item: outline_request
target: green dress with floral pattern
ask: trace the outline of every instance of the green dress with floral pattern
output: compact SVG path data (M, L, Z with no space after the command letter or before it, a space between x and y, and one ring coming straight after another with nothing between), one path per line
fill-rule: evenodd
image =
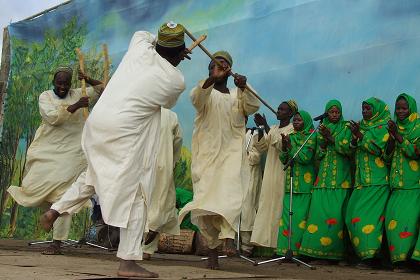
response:
M409 115L405 120L400 121L395 117L399 134L404 138L402 143L395 141L395 148L392 154L386 156L391 163L390 178L391 195L386 209L385 218L386 232L389 250L392 262L406 261L410 256L413 251L413 258L416 257L416 253L413 249L416 243L419 230L420 212L420 171L419 167L420 163L420 122L417 111L417 107L415 99L406 94L402 94L397 97L397 101L401 98L405 99L409 106ZM420 258L420 253L417 257Z
M291 240L291 246L294 256L298 254L303 234L306 228L306 221L311 199L311 191L315 178L314 159L316 144L316 134L313 134L294 160L293 173L293 208ZM285 255L288 248L289 222L289 215L290 183L290 168L286 171L285 182L285 193L283 201L283 207L282 216L280 220L277 247L277 255ZM304 129L301 131L294 131L290 136L292 148L288 151L280 153L280 159L284 165L289 161L313 130L313 124L310 114L304 111L298 111L304 121Z
M364 136L362 140L358 140L357 147L352 147L356 150L355 158L356 162L355 183L355 188L352 193L348 203L346 214L346 223L351 241L357 255L363 260L375 257L381 248L385 208L390 192L388 178L388 169L383 157L385 148L389 135L387 129L387 123L390 118L388 106L382 101L376 98L370 98L364 102L372 106L373 115L370 120L362 120L360 125L361 131Z
M304 233L300 250L300 254L318 258L339 260L343 258L345 251L343 236L343 232L345 227L345 211L348 200L350 196L351 186L351 162L349 157L353 153L350 148L351 132L348 126L341 115L340 121L335 124L325 120L324 124L330 131L335 140L335 143L328 143L325 149L320 145L326 142L324 138L319 132L317 136L317 144L316 157L320 162L317 182L314 187L312 193L311 204L308 216L307 228ZM332 100L326 104L325 113L334 106L342 112L341 103L336 100Z

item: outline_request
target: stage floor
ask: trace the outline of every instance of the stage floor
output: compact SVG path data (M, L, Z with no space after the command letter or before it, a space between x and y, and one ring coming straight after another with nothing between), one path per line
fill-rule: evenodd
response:
M142 262L145 268L160 274L160 279L246 279L250 278L267 279L305 279L328 280L337 279L348 280L352 279L356 280L402 279L407 280L420 278L419 274L407 273L399 273L383 270L360 270L352 267L330 266L317 266L317 270L310 270L303 267L298 267L294 264L270 264L256 267L237 258L227 259L221 259L220 264L223 270L215 271L205 269L205 262L200 261L200 257L188 255L178 255L156 254L152 260ZM59 280L70 279L124 279L115 277L118 263L114 253L86 247L80 248L65 248L64 255L56 256L45 256L40 254L41 247L27 246L27 241L17 240L0 240L0 280L19 279Z

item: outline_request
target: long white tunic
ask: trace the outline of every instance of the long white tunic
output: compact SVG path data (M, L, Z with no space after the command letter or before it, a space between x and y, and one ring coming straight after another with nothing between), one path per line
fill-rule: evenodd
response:
M293 125L291 124L281 128L277 125L271 127L269 133L254 145L262 152L267 151L267 155L266 160L263 179L260 193L259 206L255 220L251 238L251 242L260 246L276 248L277 246L278 231L279 223L282 213L283 204L285 172L283 170L283 165L279 159L279 155L282 147L281 134L290 134L293 130Z
M242 178L245 191L243 204L241 218L241 231L252 231L256 214L258 207L258 201L262 178L261 159L261 152L255 147L255 143L258 142L258 132L256 131L252 133L249 129L245 136L243 152L243 157ZM247 145L249 141L248 150Z
M259 108L259 101L247 91L243 91L237 88L231 89L229 94L222 93L210 87L202 90L203 80L197 87L192 90L191 97L196 113L192 142L192 164L191 168L194 196L193 201L187 204L181 211L179 215L179 222L190 210L192 223L201 228L205 227L201 218L205 215L219 215L225 218L232 228L236 230L238 223L244 195L243 185L241 179L242 150L245 134L245 116L256 112Z
M71 89L65 98L61 99L51 90L46 91L41 94L39 98L39 110L42 120L41 124L37 130L34 138L27 152L24 177L22 182L21 187L11 186L8 191L18 204L27 207L34 207L39 206L44 203L54 203L58 200L77 178L82 171L86 168L86 162L81 145L81 140L82 132L85 121L82 108L73 113L67 112L67 107L77 102L82 96L80 87L77 89ZM87 87L87 95L92 98L98 97L97 92L100 88Z
M182 144L182 133L176 113L162 107L161 114L160 141L157 162L156 179L152 193L151 200L148 210L148 227L150 230L157 231L161 233L173 234L178 235L180 231L178 223L178 216L176 206L176 196L174 178L174 170L176 162L180 159Z
M133 35L128 50L88 119L83 132L82 144L88 163L86 178L86 183L93 186L98 195L104 220L107 224L123 228L127 227L131 207L138 191L142 192L146 205L150 202L151 193L154 182L157 150L159 143L161 107L170 108L175 105L177 99L185 88L183 74L155 51L153 44L155 37L146 31L139 31Z

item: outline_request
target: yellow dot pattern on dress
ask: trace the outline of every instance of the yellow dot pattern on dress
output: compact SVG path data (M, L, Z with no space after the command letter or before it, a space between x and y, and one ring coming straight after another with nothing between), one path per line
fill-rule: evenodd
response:
M379 168L383 168L385 165L382 159L378 157L375 158L375 163Z
M416 171L420 170L419 169L419 167L417 161L413 160L411 160L409 161L409 165L411 169L411 170Z
M299 228L304 229L306 228L306 221L304 220L299 223Z
M343 188L350 188L350 184L347 180L345 181L341 184L342 189Z
M417 256L416 257L420 256L420 251L416 250L413 252L413 256Z
M359 245L360 241L358 237L354 237L353 240L353 244L357 247Z
M343 239L344 238L344 234L342 230L340 230L337 235L338 235L339 239Z
M280 227L284 225L283 219L280 219L279 224Z
M310 232L312 234L318 231L318 226L313 224L310 224L307 229L309 233Z
M321 245L325 246L329 246L332 242L332 239L328 237L321 237L320 240Z
M310 183L312 181L312 177L311 173L307 172L304 174L304 179L305 183Z
M388 229L391 230L395 229L397 225L397 221L393 220L391 220L388 225Z
M366 234L369 234L373 232L375 228L374 225L370 224L368 225L367 225L362 228L362 232Z
M382 243L382 239L384 237L381 235L378 236L378 240L381 244Z

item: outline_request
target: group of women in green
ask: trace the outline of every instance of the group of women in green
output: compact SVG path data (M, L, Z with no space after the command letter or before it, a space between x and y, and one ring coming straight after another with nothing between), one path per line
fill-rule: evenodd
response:
M355 252L362 263L369 264L381 254L381 245L387 246L392 263L397 264L420 261L420 241L419 237L420 209L420 122L415 98L403 93L396 98L394 118L392 119L387 104L380 99L372 97L362 103L362 120L358 122L344 120L341 103L336 100L329 101L325 108L326 117L316 133L312 135L294 160L293 169L289 168L286 175L284 203L278 238L278 254L284 255L288 248L289 229L288 225L290 186L293 185L293 216L291 249L295 255L302 255L314 258L332 260L343 260L349 251L345 240L349 240ZM314 127L311 116L306 111L298 111L293 119L294 132L288 136L283 136L280 159L285 165L313 131ZM292 169L293 181L289 180ZM319 168L314 167L319 163Z

